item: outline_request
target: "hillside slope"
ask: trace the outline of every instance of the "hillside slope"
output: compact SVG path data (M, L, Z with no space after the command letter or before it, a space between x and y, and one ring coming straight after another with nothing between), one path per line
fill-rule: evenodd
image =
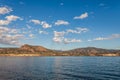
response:
M33 56L31 55L44 56L120 56L120 50L111 50L98 48L92 47L82 48L72 49L74 50L63 51L51 50L41 46L34 46L26 44L22 46L19 48L0 48L0 55L4 55L2 56L7 55L9 56L10 54L13 55L21 55L25 56L23 55L28 55L29 57L29 55Z

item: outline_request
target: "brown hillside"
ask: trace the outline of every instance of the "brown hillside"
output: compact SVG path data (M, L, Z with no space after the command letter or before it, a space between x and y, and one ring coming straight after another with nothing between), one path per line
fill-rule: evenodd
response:
M33 46L26 44L22 46L21 46L20 50L25 50L33 52L42 52L47 51L49 50L41 46Z

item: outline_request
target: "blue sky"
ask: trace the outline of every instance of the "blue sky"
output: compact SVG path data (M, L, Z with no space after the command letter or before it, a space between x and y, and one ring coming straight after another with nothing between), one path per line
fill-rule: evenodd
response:
M120 49L120 0L1 0L0 3L0 47L18 47L24 44L39 45L52 49L65 50L83 47L95 47L111 49Z

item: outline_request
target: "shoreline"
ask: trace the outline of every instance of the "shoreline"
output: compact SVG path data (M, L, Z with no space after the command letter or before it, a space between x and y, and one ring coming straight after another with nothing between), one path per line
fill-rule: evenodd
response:
M0 57L4 56L3 57L5 56L12 57L12 56L15 57L13 56L18 57L39 57L42 56L40 57L44 56L48 57L51 56L49 57L54 56L87 56L85 55L47 55L35 54L0 54ZM100 56L96 55L86 55L88 56L95 57L97 56L100 57L98 56L102 57L106 56L107 57L120 57L119 55L111 54L107 54L103 55L98 55Z
M24 56L22 57L26 56L30 57L35 56L42 56L39 54L0 54L0 56L10 56L10 57L14 56L18 57L16 56L20 57L19 56L21 57Z

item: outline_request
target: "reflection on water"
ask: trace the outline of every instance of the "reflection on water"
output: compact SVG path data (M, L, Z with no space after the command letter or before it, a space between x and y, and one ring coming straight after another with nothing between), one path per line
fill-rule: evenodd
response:
M120 80L120 57L0 57L0 80L65 80L63 79L72 80L80 80L78 79L87 80L110 80L108 79L115 80Z

